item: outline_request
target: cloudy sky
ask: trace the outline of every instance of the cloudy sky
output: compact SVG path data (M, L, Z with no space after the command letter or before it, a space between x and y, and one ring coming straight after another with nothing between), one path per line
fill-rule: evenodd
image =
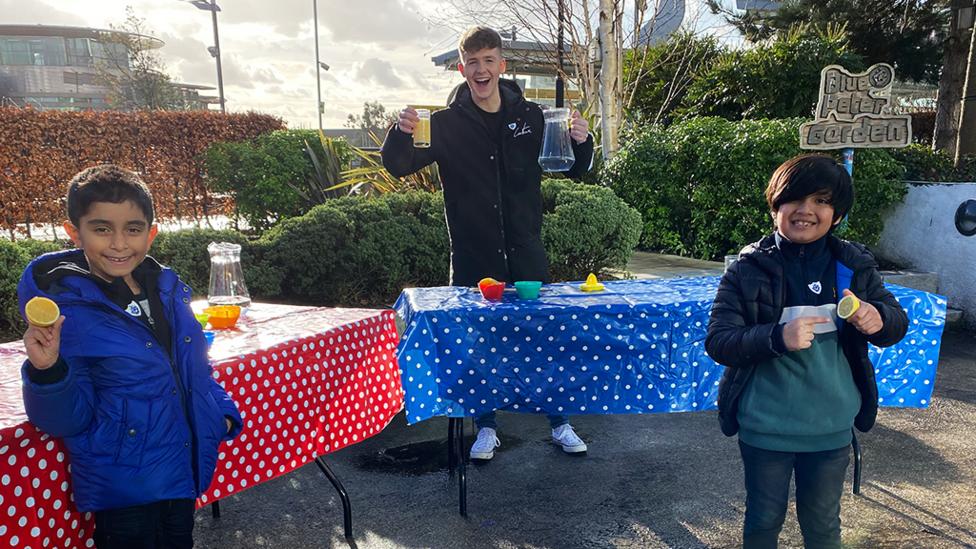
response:
M324 126L342 127L348 113L361 113L364 100L377 101L396 111L406 102L441 104L461 76L434 66L429 58L452 48L457 34L431 22L425 14L436 13L438 0L318 0L320 56L332 69L322 73L322 93L325 104ZM219 27L227 108L232 111L256 110L282 116L290 127L316 127L316 90L312 0L220 0ZM178 81L216 86L216 68L205 47L213 44L211 15L179 0L0 0L0 23L74 25L106 28L123 23L127 4L165 44L161 52L170 74Z
M318 0L320 56L332 69L322 73L322 97L325 104L324 127L343 127L348 113L361 114L364 101L379 101L394 112L406 104L444 104L450 89L462 79L457 72L435 67L429 58L454 48L459 30L469 24L451 6L471 4L475 10L491 3L477 0ZM218 16L225 92L228 111L254 110L279 115L293 128L317 126L314 38L312 10L313 0L217 0L222 9ZM171 77L181 82L216 86L215 64L205 48L213 43L211 13L202 11L183 0L0 0L0 24L11 23L73 25L105 28L123 23L128 5L165 44L161 53ZM492 14L482 11L479 17L490 19Z

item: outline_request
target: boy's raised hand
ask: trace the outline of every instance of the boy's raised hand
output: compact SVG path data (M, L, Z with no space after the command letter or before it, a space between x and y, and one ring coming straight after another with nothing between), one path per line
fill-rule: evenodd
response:
M571 119L570 136L577 144L581 144L587 140L588 136L588 121L580 115L578 111L574 110L571 115Z
M41 327L31 324L26 331L23 338L28 358L35 369L44 370L50 368L57 362L59 356L60 338L61 328L65 318L62 314L52 326L46 327Z
M819 324L831 322L830 318L824 317L802 317L791 321L786 324L783 330L783 339L788 351L795 351L810 348L813 340L815 336L814 331L815 326Z
M400 111L398 119L398 128L400 132L412 135L419 121L419 117L416 110L410 107L407 107Z
M859 298L860 305L855 313L850 317L845 320L850 323L859 331L863 334L869 336L879 332L883 327L883 321L876 307L864 300ZM848 289L844 289L843 296L854 296L855 294Z

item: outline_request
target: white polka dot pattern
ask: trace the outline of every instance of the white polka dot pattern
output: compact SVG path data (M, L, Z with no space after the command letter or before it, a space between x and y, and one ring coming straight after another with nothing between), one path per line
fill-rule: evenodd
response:
M302 323L291 331L300 336L289 338L254 330L237 339L245 353L221 357L213 363L213 377L226 389L240 409L246 425L238 439L222 445L215 475L207 492L196 501L199 507L299 468L318 456L352 445L380 432L404 405L395 352L398 339L393 311L282 307L275 307L273 312L294 311L287 321ZM70 487L69 465L62 442L41 432L25 420L20 393L20 367L25 357L20 344L0 345L0 444L0 547L92 547L93 514L76 512ZM278 331L289 329L281 320ZM218 338L234 335L221 333Z
M708 357L704 348L708 317L719 279L713 277L608 282L604 292L584 295L574 283L545 285L539 300L523 301L507 291L501 302L486 302L475 289L457 287L405 289L394 307L408 325L397 350L409 424L437 416L477 416L500 408L525 413L594 414L683 412L714 409L723 368ZM947 302L943 297L889 284L889 288L909 314L910 331L901 343L883 350L871 347L870 353L877 372L880 405L926 407L931 396Z

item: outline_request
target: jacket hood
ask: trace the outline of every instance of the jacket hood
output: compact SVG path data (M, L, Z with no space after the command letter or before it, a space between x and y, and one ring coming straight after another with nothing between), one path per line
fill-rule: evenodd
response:
M31 261L22 276L18 286L18 295L21 312L28 300L37 296L47 297L62 305L83 301L109 301L105 292L116 286L126 284L120 277L111 282L102 281L92 274L83 250L73 249L44 254ZM153 257L147 256L133 273L137 278L152 277L158 280L162 291L175 283L175 276L170 269L164 268ZM171 275L174 280L168 281Z
M525 100L522 90L514 80L502 78L499 78L499 89L503 105L507 108L517 105ZM474 106L474 102L471 95L470 89L466 81L457 85L448 96L448 105L451 107L458 107L462 105Z

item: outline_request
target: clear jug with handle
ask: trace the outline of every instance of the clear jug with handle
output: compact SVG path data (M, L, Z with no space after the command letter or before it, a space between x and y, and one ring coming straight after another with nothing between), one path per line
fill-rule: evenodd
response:
M543 135L543 142L538 161L543 170L549 172L557 172L568 171L573 165L575 161L569 129L570 125L570 110L566 108L551 108L543 111L545 124Z
M211 242L208 246L211 262L208 302L211 306L220 305L237 305L243 309L251 306L251 300L244 279L240 258L241 245L224 242Z

